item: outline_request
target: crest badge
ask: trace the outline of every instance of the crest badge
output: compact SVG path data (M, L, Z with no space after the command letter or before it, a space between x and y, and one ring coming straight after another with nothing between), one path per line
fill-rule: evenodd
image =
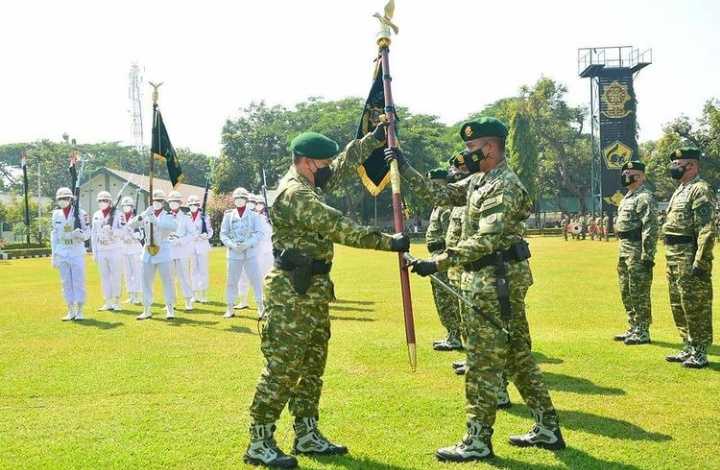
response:
M614 142L603 149L603 155L605 162L607 168L611 170L620 170L625 163L630 161L633 154L633 150L625 144L619 141Z
M465 136L468 138L472 137L473 133L473 130L471 126L467 126L464 131Z
M628 116L631 112L625 109L626 103L632 99L628 91L628 86L622 84L617 81L613 81L611 84L605 87L601 99L605 105L605 109L601 113L609 118L618 119Z

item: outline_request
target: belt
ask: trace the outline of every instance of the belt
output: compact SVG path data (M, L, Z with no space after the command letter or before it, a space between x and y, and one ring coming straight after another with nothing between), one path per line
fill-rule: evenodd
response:
M274 266L284 271L291 271L297 268L310 266L310 275L323 275L331 273L332 263L317 259L313 259L303 255L298 255L297 253L287 254L286 250L282 250L273 249L274 262Z
M444 240L437 240L439 241L435 241L427 243L427 247L430 252L440 251L445 249L446 245Z
M499 254L504 262L516 262L525 260L531 257L527 242L522 241L514 244L508 249L499 251L483 257L473 262L464 264L462 268L466 271L478 271L486 267L497 265L498 257Z
M664 240L665 244L668 245L686 244L695 243L695 238L691 236L683 235L665 235Z
M637 241L642 241L642 232L641 227L633 230L622 232L621 231L617 232L617 237L622 240Z

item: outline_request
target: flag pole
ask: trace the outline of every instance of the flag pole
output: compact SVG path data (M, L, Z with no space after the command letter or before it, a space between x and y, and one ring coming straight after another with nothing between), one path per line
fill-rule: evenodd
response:
M385 7L384 15L375 14L382 26L376 41L378 46L382 68L382 75L385 104L385 114L387 121L387 147L392 148L399 147L396 132L396 113L392 93L390 68L389 63L389 49L393 29L397 32L397 28L392 22L394 11L394 0L389 0ZM411 369L415 371L417 367L416 340L408 268L402 253L398 253L398 258L406 338ZM401 181L397 161L393 160L390 164L392 195L393 217L395 231L401 233L405 231L401 194Z
M23 175L24 204L24 223L26 227L26 244L29 249L30 246L30 224L29 201L29 195L27 168L27 154L25 150L23 150L21 156L21 163ZM37 202L40 204L40 201Z
M157 83L149 82L153 89L152 99L153 99L153 134L152 138L157 140L159 143L160 136L154 134L159 132L159 127L157 124L157 115L159 95L158 89L164 82ZM154 172L154 163L155 157L153 154L153 147L151 143L150 158L149 181L149 201L151 206L152 206L154 187L153 188ZM147 246L148 253L152 256L155 256L160 250L159 246L155 243L154 234L154 225L150 224L149 242Z

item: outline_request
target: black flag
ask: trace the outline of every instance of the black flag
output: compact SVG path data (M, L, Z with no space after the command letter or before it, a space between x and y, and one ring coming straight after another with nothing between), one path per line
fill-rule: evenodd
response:
M175 151L170 140L167 130L164 124L160 110L155 105L154 110L154 114L151 151L154 158L166 160L169 177L174 188L182 179L182 170Z

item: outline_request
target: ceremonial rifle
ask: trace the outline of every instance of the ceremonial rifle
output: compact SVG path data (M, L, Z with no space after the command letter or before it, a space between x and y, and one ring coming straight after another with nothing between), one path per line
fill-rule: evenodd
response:
M266 174L264 168L261 169L262 177L262 192L264 200L265 206L265 214L269 224L272 225L272 221L270 220L269 213L269 207L267 195L267 187Z
M114 219L116 212L118 206L122 198L122 194L130 182L128 179L123 185L118 193L116 200L111 209L109 215L108 220L108 224L111 228L114 223Z
M81 229L80 210L80 182L84 172L85 161L80 158L80 169L76 174L74 190L74 229ZM73 138L73 144L76 142Z
M208 198L209 189L210 185L210 179L209 174L206 180L206 184L203 198L201 218L201 234L207 234L208 230L206 220L206 210Z

